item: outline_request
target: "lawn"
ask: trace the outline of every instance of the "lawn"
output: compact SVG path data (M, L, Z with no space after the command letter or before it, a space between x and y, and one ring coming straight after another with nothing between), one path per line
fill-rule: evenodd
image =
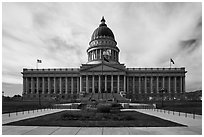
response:
M102 113L90 111L71 111L67 110L60 112L46 115L38 117L19 121L6 124L6 125L27 126L51 126L72 127L166 127L185 126L183 125L156 117L141 113L134 111L121 111L123 112Z
M162 109L175 111L187 113L193 113L197 114L202 115L202 101L164 101L163 104L163 108L161 105L161 101L145 101L141 102L136 102L139 103L144 103L157 104L157 108Z
M3 101L2 104L2 111L3 115L5 113L17 112L21 111L30 110L42 108L49 107L51 106L51 103L47 101L41 101L41 106L39 105L39 101Z

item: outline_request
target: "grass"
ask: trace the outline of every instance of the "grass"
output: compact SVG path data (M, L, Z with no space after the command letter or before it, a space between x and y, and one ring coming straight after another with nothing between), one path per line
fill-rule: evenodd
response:
M64 111L33 118L28 119L10 123L4 125L30 126L51 126L72 127L166 127L185 126L183 125L156 117L148 115L134 111L126 111L115 113L101 113L90 111L72 111L66 110L68 111Z
M172 110L180 112L189 113L193 113L197 114L202 115L202 101L164 101L163 103L163 107L161 107L161 101L145 101L141 102L137 102L140 103L146 103L157 104L157 108L159 108L167 110Z
M6 113L16 112L30 110L42 108L49 107L51 106L51 103L47 101L43 101L41 102L41 106L39 105L39 101L3 101L2 104L2 112L3 114Z

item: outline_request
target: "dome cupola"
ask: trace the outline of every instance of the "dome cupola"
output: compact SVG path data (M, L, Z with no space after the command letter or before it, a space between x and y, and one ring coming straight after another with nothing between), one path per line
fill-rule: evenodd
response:
M99 38L104 37L115 40L114 35L110 28L109 29L105 23L105 21L104 17L102 17L101 22L101 23L97 29L96 28L92 35L91 40L91 41Z
M119 63L118 60L119 49L116 45L118 44L116 43L114 35L111 29L107 27L106 22L104 18L105 17L102 17L101 22L98 28L95 29L91 37L91 41L89 43L90 47L87 49L88 59L88 63L86 64L98 64L103 62L104 56L104 52L108 52L108 54L106 54L106 59L107 57L108 61L107 63Z

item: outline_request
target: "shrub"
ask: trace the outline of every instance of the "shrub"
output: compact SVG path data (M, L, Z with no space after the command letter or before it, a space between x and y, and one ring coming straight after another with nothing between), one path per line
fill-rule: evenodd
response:
M117 108L122 108L122 105L118 103L112 103L112 107Z
M111 108L111 104L98 104L97 107L97 112L104 113L110 113Z

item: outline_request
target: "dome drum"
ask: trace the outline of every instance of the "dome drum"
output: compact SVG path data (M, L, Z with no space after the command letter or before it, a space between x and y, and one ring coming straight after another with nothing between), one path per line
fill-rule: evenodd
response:
M89 50L88 54L87 52L88 56L88 63L86 64L96 64L101 63L104 57L107 59L108 59L108 62L106 63L112 63L110 64L114 63L118 63L116 64L120 63L118 61L118 51L116 49L104 48L100 49L96 48L91 49L93 50ZM109 52L109 55L104 55L104 53L102 52L107 51Z
M116 46L117 44L117 42L109 39L107 39L103 37L104 38L100 39L94 40L89 43L90 47L95 46L107 45L112 46Z
M113 47L108 46L104 46L100 47L96 46L92 46L94 47L91 47L87 49L87 53L88 53L94 50L98 49L107 50L107 49L117 51L115 52L119 52L121 51L117 48L119 47L115 47L111 46Z
M116 45L118 44L116 43L114 35L110 28L109 29L105 23L105 21L104 16L101 21L101 23L97 29L96 28L92 35L91 40L89 43L89 47L87 50L88 57L88 61L87 64L98 64L103 62L104 58L108 59L108 62L106 63L116 64L114 63L118 64L119 62L119 54L120 50L119 49ZM104 52L105 50L108 55L104 55Z

